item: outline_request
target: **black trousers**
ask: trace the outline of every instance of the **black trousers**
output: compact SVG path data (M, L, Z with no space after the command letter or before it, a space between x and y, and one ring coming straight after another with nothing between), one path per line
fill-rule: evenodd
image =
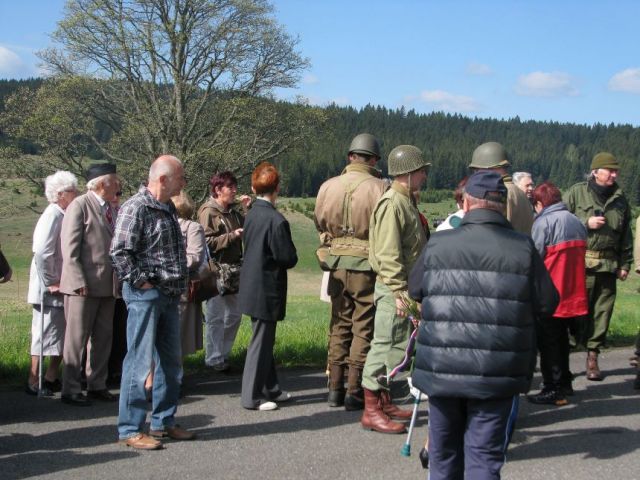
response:
M544 387L556 389L563 385L570 385L572 380L572 375L569 368L569 326L573 319L567 318L552 317L538 320L536 327L538 348L540 355L540 367L543 379Z
M275 361L273 355L277 322L262 320L252 317L252 328L253 334L247 351L242 380L241 403L244 408L255 409L263 402L277 397L281 392L275 367Z

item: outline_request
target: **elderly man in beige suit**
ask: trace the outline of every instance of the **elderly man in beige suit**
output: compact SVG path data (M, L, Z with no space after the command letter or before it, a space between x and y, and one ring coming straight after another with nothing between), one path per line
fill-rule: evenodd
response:
M87 171L87 193L76 198L68 207L62 225L61 238L63 265L59 290L65 294L64 305L67 322L63 357L64 363L62 393L62 402L78 406L88 406L92 402L82 393L81 378L83 358L86 351L87 397L104 401L113 401L117 398L106 389L107 367L112 339L112 325L115 301L114 292L114 277L109 252L114 227L115 215L110 204L115 200L120 187L115 164L93 164Z

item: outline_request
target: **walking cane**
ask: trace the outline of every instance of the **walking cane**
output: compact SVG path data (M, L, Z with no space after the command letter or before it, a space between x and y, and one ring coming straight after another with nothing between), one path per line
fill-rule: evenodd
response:
M411 440L416 420L417 420L419 404L423 395L421 391L414 387L411 382L411 378L408 379L411 393L414 396L413 409L412 415L409 427L406 441L401 450L401 455L405 456L407 457L411 455Z
M38 269L38 275L40 282L41 289L40 302L40 335L39 356L38 379L38 398L43 397L43 362L44 358L43 351L43 346L44 338L43 340L44 330L44 310L45 294L46 288L40 272Z

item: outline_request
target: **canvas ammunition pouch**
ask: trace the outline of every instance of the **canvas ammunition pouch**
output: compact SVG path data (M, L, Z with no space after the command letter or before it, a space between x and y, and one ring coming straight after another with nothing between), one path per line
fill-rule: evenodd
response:
M586 269L595 269L601 266L601 260L617 260L618 257L614 251L608 250L598 251L590 250L586 250L585 257L585 265Z

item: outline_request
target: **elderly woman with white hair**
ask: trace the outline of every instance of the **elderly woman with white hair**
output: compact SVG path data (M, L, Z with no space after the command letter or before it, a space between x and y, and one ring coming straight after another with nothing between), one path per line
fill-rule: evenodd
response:
M50 361L42 383L42 394L50 396L54 390L60 390L60 382L58 372L62 358L65 333L65 322L63 298L59 291L59 286L62 267L62 258L60 234L65 211L67 207L77 195L78 182L76 177L68 171L58 171L45 179L45 194L49 204L40 217L36 225L33 236L33 257L31 265L28 295L27 302L33 305L31 354L31 366L26 391L29 395L37 395L39 386L39 359L42 347L42 355L49 357Z

